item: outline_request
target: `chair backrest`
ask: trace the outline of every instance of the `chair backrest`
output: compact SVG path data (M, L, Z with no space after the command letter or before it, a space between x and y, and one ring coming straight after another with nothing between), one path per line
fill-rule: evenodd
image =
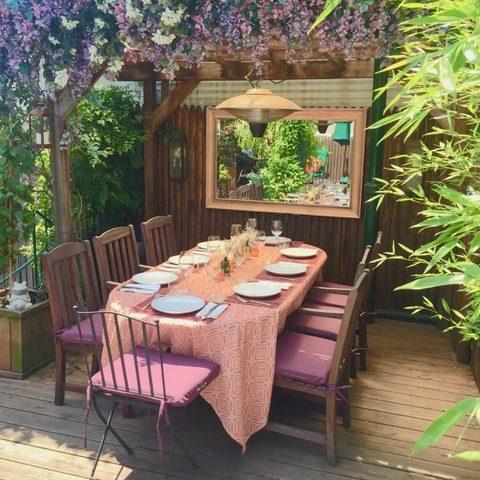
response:
M355 284L358 280L363 272L367 269L369 263L369 259L371 255L371 251L372 247L368 244L365 248L364 252L360 261L357 267L353 282L354 286Z
M99 311L80 311L75 307L76 317L90 386L98 386L106 388L110 393L142 399L156 399L165 400L167 395L164 368L164 364L159 324L158 320L141 319L111 312ZM94 383L92 379L97 371L92 369L92 358L82 335L81 322L89 322L90 327L95 335L95 318L100 320L103 330L103 356L107 361L102 362L98 365L98 373ZM97 358L102 358L102 346L95 345ZM149 339L159 346L157 350L149 349ZM118 352L112 352L112 345L118 346Z
M100 285L103 299L106 300L108 295L107 282L123 282L130 279L138 271L139 261L138 246L136 240L134 229L132 225L128 225L111 229L93 238L93 243L100 280Z
M381 248L383 232L378 230L375 242L370 252L370 255L368 259L368 264L371 268L375 266L376 265L369 265L373 262L378 258Z
M52 251L42 254L40 258L43 273L49 295L53 326L55 331L71 326L75 324L75 316L72 309L75 304L82 308L94 310L102 307L100 298L98 282L94 265L91 247L88 241L66 243L56 247Z
M143 240L145 247L147 264L151 266L156 266L166 261L170 257L178 253L177 245L172 216L157 216L141 223L141 228Z
M331 369L328 382L331 385L338 385L342 384L349 373L349 368L351 356L351 351L353 346L358 319L367 294L371 275L371 271L367 268L361 275L353 287L350 291L344 312L334 351Z

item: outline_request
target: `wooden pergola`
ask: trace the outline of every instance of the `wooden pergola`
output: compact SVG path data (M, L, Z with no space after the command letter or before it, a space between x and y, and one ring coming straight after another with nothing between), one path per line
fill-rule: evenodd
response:
M154 162L157 143L155 132L195 89L201 81L226 81L243 80L254 68L254 64L246 58L234 58L222 52L212 52L201 65L192 67L180 62L175 84L169 84L164 74L155 70L153 65L145 61L138 51L131 51L126 54L123 68L117 80L143 82L144 101L143 106L145 130L147 134L144 147L145 215L147 219L154 215ZM288 80L372 78L375 73L373 54L369 51L360 51L362 59L347 59L341 54L324 54L313 48L311 53L305 56L299 51L297 57L290 62L285 61L285 47L279 42L273 42L263 62L261 78L267 80ZM70 163L68 146L62 145L62 137L65 131L67 119L79 101L72 96L67 85L50 104L51 118L51 164L53 183L56 238L58 244L72 240L73 232L71 209L71 194ZM162 82L162 99L157 103L157 82ZM106 68L100 68L93 80L92 85L104 74Z

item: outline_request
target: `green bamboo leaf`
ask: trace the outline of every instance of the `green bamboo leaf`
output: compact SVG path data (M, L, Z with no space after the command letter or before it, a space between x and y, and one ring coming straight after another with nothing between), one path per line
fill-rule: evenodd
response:
M439 78L442 85L447 91L453 94L456 92L456 84L454 76L454 72L452 66L448 57L442 57L439 63Z
M464 451L466 452L462 452L455 455L456 458L473 462L480 462L480 451Z
M420 290L437 287L444 286L462 284L465 279L465 275L461 274L457 274L453 275L433 275L419 278L409 283L395 288L396 291L403 290Z
M342 0L327 0L324 10L322 12L315 21L310 28L308 32L309 34L322 22L330 15L337 6L341 4Z
M480 404L480 398L472 397L467 397L456 404L446 411L431 424L423 433L412 448L412 453L417 453L434 444L452 428L456 425L458 421L466 415L471 414Z

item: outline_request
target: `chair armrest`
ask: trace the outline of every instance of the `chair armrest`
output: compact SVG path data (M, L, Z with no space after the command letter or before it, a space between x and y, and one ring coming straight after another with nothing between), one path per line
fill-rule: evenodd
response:
M320 286L313 286L312 289L317 291L321 291L327 293L340 294L347 295L351 292L351 288L328 287Z
M151 266L140 264L137 267L137 271L142 272L151 270L153 267Z
M120 284L119 282L107 281L106 284L106 288L108 293L109 293Z
M335 318L339 318L339 319L343 318L343 311L339 310L335 311L336 310L329 310L319 309L307 307L301 307L296 311L299 313L308 314L318 316Z

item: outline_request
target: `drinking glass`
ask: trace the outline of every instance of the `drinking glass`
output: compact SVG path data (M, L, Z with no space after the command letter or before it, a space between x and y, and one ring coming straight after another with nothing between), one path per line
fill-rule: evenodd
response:
M208 238L207 243L207 247L208 251L216 251L220 246L220 237L217 235L210 235Z
M241 234L242 230L242 225L240 224L234 224L231 226L230 237L233 238Z
M217 281L217 277L221 271L221 257L213 253L209 260L205 266L205 270L210 277L212 281L212 283ZM218 287L214 286L211 290L211 299L215 302L219 300Z
M248 217L246 226L249 227L250 227L255 230L257 229L257 219L255 218L249 218Z
M179 256L179 266L180 274L185 282L187 281L191 274L193 270L194 266L192 262L192 256L186 251L182 251ZM188 292L187 291L186 285L184 291L184 293Z
M282 221L280 220L273 220L272 223L272 230L271 228L272 233L276 238L276 243L278 247L279 236L282 234L283 228Z

